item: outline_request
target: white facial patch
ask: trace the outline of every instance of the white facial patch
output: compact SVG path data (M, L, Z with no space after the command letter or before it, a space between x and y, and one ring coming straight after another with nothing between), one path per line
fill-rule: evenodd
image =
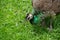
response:
M29 20L33 18L33 15L31 14L29 14L27 18Z

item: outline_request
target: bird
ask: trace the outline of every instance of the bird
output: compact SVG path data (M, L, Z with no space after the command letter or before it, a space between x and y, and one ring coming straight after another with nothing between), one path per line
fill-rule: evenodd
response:
M37 22L39 22L39 21L42 22L42 24L45 24L45 19L48 17L49 17L50 19L49 19L49 29L52 29L53 26L53 21L54 21L55 17L59 13L60 14L60 0L32 0L32 7L33 7L33 9L31 13L29 13L26 15L26 19L29 20L31 24L33 24L36 23L37 24ZM38 20L40 20L38 21Z

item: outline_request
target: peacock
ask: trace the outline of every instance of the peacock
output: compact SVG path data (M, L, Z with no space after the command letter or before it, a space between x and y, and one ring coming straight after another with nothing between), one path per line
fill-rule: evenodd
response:
M50 18L49 21L49 26L48 26L51 30L52 28L54 19L55 19L56 14L60 13L60 0L32 0L32 5L34 10L32 10L32 12L27 14L26 17L26 19L30 21L31 24L38 24L42 22L44 22L42 21L49 17Z

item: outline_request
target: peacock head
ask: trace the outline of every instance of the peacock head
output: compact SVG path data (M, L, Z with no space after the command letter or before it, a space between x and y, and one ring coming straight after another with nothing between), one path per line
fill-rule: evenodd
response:
M35 15L31 14L33 13L28 13L26 16L26 20L30 21L31 24L37 24L42 22L42 20L43 14Z
M33 19L33 14L29 13L26 15L26 20L27 20L31 21L29 20Z

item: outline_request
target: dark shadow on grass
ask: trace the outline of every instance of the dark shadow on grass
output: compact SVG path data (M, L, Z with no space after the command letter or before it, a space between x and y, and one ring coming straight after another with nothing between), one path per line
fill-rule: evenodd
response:
M57 15L55 21L54 22L54 26L53 24L54 28L55 29L60 28L60 15Z
M34 27L33 32L35 32L35 36L36 34L40 35L46 33L48 33L48 29L47 31L46 27L36 26L38 25L33 25L33 29Z

